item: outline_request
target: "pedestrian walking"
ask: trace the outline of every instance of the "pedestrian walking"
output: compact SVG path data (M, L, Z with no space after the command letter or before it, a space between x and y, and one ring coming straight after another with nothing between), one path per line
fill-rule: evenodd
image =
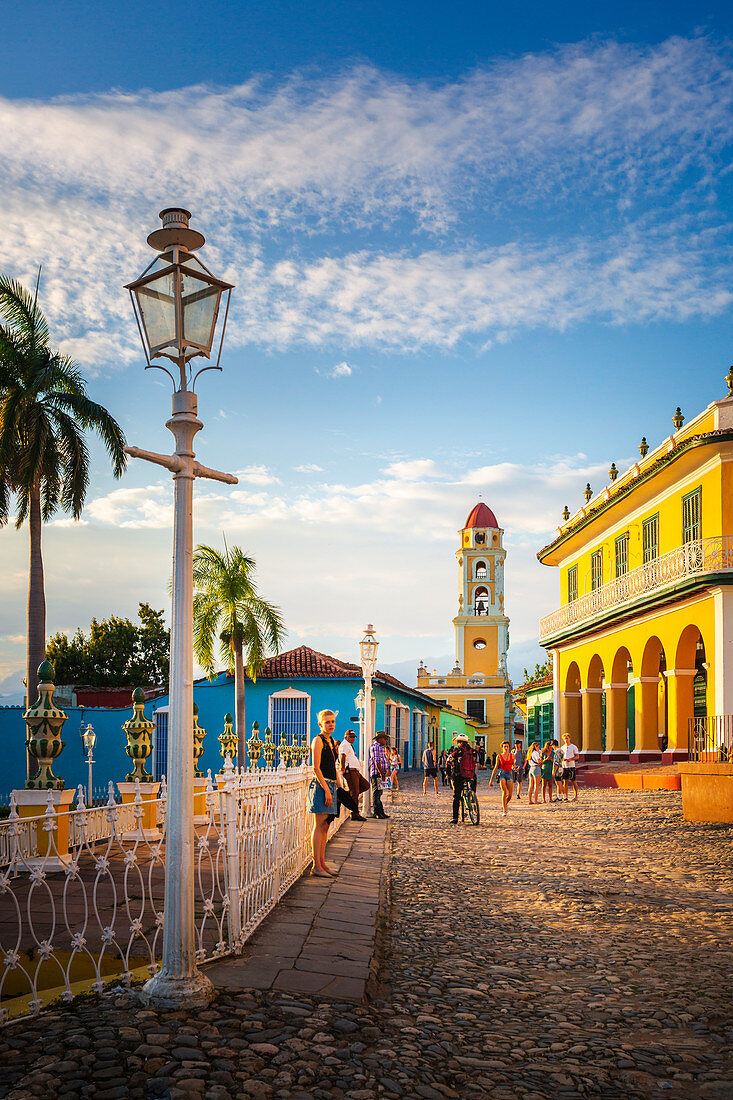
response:
M563 754L556 739L553 739L552 743L553 753L553 776L555 780L556 792L555 802L559 802L563 800L564 787L563 778Z
M580 754L577 746L572 742L570 733L563 734L563 745L561 750L563 758L563 771L562 775L564 788L564 801L568 801L569 785L572 783L574 794L573 802L578 800L578 790L576 776L577 761Z
M356 804L357 809L351 813L351 821L365 821L360 811L360 796L365 790L369 789L369 785L361 772L359 761L354 749L356 733L353 729L349 729L344 733L344 738L339 747L339 760L342 773L351 797Z
M543 748L542 753L541 773L542 783L542 800L544 804L547 801L552 802L553 776L553 745L552 741L548 741Z
M541 783L541 774L542 756L539 741L534 741L530 747L528 752L529 774L529 803L538 805Z
M381 794L383 786L387 782L389 771L389 762L386 748L387 742L387 733L382 730L376 732L374 742L371 747L369 759L369 778L371 787L372 805L372 817L380 819L387 819L388 815L384 811Z
M521 799L521 790L524 773L524 769L526 757L522 743L520 739L516 739L513 754L514 759L513 774L513 781L516 786L516 796L518 800Z
M458 813L460 808L462 792L465 785L470 784L475 793L476 787L476 754L466 734L459 734L456 738L450 754L450 771L452 776L453 790L452 824L458 824Z
M424 796L427 792L428 779L432 779L436 795L438 794L438 784L437 780L438 770L436 764L436 760L435 753L431 745L423 751L422 762L424 773L423 792Z
M325 852L328 830L331 820L338 814L337 783L337 752L333 737L336 721L335 713L330 710L323 710L318 715L319 734L313 739L311 748L314 776L308 787L307 808L314 818L311 840L313 866L311 873L318 877L331 877L338 873L338 868L325 862Z
M510 742L504 741L494 766L490 781L491 784L495 775L498 771L500 785L502 792L502 816L508 816L508 805L511 800L513 792L515 762L514 755L511 750Z
M447 755L444 748L439 755L438 766L440 773L442 787L447 785Z
M398 751L396 747L391 749L390 760L390 771L391 787L393 791L399 791L399 781L398 774L400 770L402 761Z

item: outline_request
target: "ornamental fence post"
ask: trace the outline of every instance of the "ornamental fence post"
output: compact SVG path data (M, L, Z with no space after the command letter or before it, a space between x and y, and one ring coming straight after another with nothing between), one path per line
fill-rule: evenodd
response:
M237 776L228 755L223 770L225 780L221 794L222 800L222 813L225 833L226 849L228 908L228 930L230 947L236 951L240 948L242 935L241 924L241 906L240 901L241 893L239 869L239 852L237 830L238 804L238 789Z
M274 898L275 904L279 901L281 894L284 824L284 790L286 779L286 770L284 762L281 760L276 772L277 786L275 811L276 819L275 868Z

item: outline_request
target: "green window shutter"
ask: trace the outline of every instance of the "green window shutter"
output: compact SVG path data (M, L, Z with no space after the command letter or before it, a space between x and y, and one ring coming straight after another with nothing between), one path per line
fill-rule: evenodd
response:
M628 572L629 544L629 533L626 532L615 540L615 567L616 577L621 576Z
M644 564L657 558L659 553L659 515L658 513L643 522L642 529L642 538L643 560Z
M603 585L603 567L602 550L599 549L591 555L591 589L595 590Z
M568 603L577 600L578 590L578 569L577 564L568 569Z
M700 487L682 498L682 512L683 544L702 539L701 509L702 499L702 491Z

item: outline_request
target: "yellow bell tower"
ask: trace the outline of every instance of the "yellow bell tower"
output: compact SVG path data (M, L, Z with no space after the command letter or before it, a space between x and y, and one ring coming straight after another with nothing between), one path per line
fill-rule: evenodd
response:
M504 568L506 553L503 544L503 533L493 512L485 503L479 502L470 512L461 531L459 548L456 552L459 569L458 613L453 620L456 636L456 663L448 675L431 674L422 662L418 670L417 685L419 689L457 709L462 710L478 723L476 739L483 739L487 752L497 751L504 737L513 739L513 718L507 669L507 654L509 646L509 620L505 613Z

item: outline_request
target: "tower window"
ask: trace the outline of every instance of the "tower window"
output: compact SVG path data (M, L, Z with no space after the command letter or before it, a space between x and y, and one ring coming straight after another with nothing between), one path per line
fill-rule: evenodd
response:
M473 643L474 648L478 650L482 650L486 648L486 641L482 639L476 639Z
M466 699L466 713L469 717L482 723L485 721L485 701L482 699Z
M476 563L475 571L475 575L476 579L485 579L487 575L487 567L485 562L481 561Z
M474 595L474 615L489 615L489 594L487 589L483 586L476 589Z

